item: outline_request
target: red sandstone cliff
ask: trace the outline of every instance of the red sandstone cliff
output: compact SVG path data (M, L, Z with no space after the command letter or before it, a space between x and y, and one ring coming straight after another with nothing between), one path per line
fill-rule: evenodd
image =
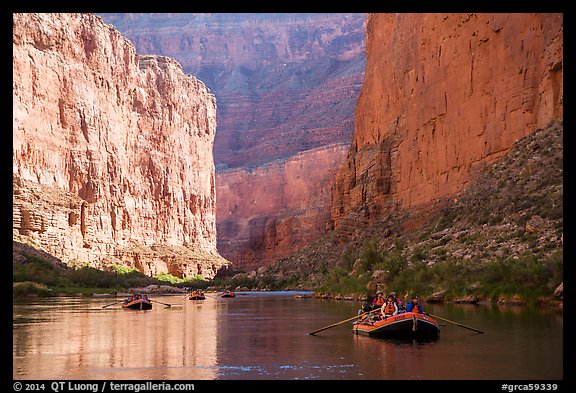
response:
M345 238L358 227L384 219L389 209L396 207L413 209L459 193L482 166L503 156L516 140L563 116L563 18L561 14L376 14L368 16L366 45L367 63L363 86L356 109L355 128L351 149L345 162L337 173L331 215L336 229Z
M215 197L215 178L212 154L216 123L215 97L198 79L185 75L177 62L166 57L138 56L133 45L114 28L103 23L100 17L87 14L13 14L13 237L50 253L69 263L86 263L100 268L114 263L132 266L148 274L167 272L180 276L196 274L213 277L219 268L229 263L216 252Z
M293 156L286 160L280 160L252 169L233 169L222 172L216 179L216 186L218 198L217 212L218 248L221 254L228 259L232 260L238 269L249 271L267 265L275 259L289 255L317 239L326 233L326 225L330 218L331 188L335 171L344 158L349 148L349 144L336 144L303 152Z

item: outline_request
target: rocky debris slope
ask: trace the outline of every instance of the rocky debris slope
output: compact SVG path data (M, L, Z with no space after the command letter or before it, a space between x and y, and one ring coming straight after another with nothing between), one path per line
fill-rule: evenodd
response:
M518 141L503 158L488 168L459 196L444 203L436 225L425 225L407 252L413 252L418 248L429 250L426 260L431 265L451 256L466 259L479 259L516 257L526 253L532 253L544 256L562 248L563 234L563 122L556 122Z
M116 264L132 266L147 274L166 272L179 276L198 274L210 277L229 263L216 252L215 175L212 154L216 123L215 98L201 81L185 74L177 62L165 56L137 56L134 46L114 28L92 14L13 14L13 240L32 245L63 260L100 267Z

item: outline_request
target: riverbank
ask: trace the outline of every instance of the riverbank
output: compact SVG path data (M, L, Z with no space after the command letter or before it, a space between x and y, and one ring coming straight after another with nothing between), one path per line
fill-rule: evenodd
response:
M181 296L189 293L191 288L168 285L150 285L146 287L130 288L121 290L96 288L58 288L52 289L37 283L28 282L24 283L14 283L15 287L23 286L36 288L33 290L24 291L14 290L14 298L47 297L82 297L105 298L121 298L137 292L142 294L168 296ZM443 292L421 297L424 304L463 304L487 306L515 307L530 306L541 308L555 309L563 312L563 292L550 296L527 300L518 295L510 296L500 296L497 300L473 295L450 298L445 297L445 290ZM364 293L328 293L311 290L305 291L298 289L286 289L285 292L295 292L294 298L313 298L333 301L356 302L360 304L369 302L373 299ZM271 290L262 290L238 287L235 292L252 292L265 293L276 292ZM205 293L216 293L228 290L224 287L210 286L205 289ZM408 295L404 296L400 295L401 298L408 300Z
M105 271L84 265L69 266L54 258L50 258L49 254L33 253L30 248L13 241L15 251L18 257L13 260L13 297L36 296L66 296L70 295L89 296L94 294L105 295L133 292L158 293L182 293L183 288L206 288L209 282L200 276L184 279L165 273L151 277L144 274L135 269L118 265L111 265Z
M536 299L527 300L517 296L502 296L495 300L488 298L476 296L467 296L440 300L432 299L428 296L423 298L423 303L428 304L461 304L480 305L503 306L533 306L545 308L551 308L563 310L563 299L556 296L541 297ZM314 292L313 298L340 301L371 302L371 298L363 294L337 294ZM403 297L408 301L408 297Z

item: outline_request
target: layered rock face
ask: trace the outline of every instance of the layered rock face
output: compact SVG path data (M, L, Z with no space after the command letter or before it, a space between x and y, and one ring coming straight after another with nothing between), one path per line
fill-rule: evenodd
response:
M115 29L96 16L87 14L14 14L13 19L13 229L14 239L42 249L70 264L87 262L98 268L116 263L135 267L147 274L167 272L180 276L199 274L210 277L229 263L216 252L215 195L215 175L212 154L216 123L215 97L199 79L185 75L180 65L170 58L153 56L138 56L133 45Z
M330 218L331 190L333 178L337 166L344 159L349 148L349 144L336 144L303 152L284 160L257 167L253 170L243 169L233 169L222 172L217 177L216 187L218 198L217 213L218 249L223 256L232 261L237 268L248 271L267 265L275 259L289 255L322 236L326 231L326 224Z
M399 207L413 210L461 192L481 168L503 156L517 140L563 116L563 16L559 14L373 14L367 18L367 62L364 82L356 109L355 128L351 149L345 162L337 173L331 216L340 235L346 239L356 228L385 219L390 209Z
M360 88L365 65L365 14L273 14L265 13L182 14L101 14L106 21L113 24L134 43L140 53L158 53L178 59L185 71L197 76L214 92L218 101L218 131L215 139L214 152L217 168L249 167L262 164L306 150L340 142L349 142L353 131L353 113Z
M133 41L140 52L164 54L179 59L185 71L198 76L211 88L218 100L218 129L214 144L214 155L217 168L218 224L218 249L240 269L252 269L284 256L308 244L323 234L330 214L328 179L333 176L343 159L342 142L349 143L353 130L353 115L362 80L365 64L365 14L246 14L102 14L103 18L116 26ZM309 168L308 173L297 168Z

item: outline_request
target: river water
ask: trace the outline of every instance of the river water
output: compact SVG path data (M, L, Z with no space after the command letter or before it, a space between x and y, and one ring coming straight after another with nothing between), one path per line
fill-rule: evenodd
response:
M361 303L310 298L295 298L294 292L243 292L232 298L220 298L211 293L204 301L193 301L181 296L155 296L153 300L173 304L169 309L158 303L149 311L124 310L116 306L101 308L119 299L107 298L66 297L13 301L13 379L137 380L290 379L316 379L323 380L346 379L501 380L563 380L563 317L561 312L524 307L499 307L487 305L425 305L425 311L486 332L482 335L449 323L441 327L440 338L431 341L393 340L353 335L351 322L312 335L307 333L356 315Z

